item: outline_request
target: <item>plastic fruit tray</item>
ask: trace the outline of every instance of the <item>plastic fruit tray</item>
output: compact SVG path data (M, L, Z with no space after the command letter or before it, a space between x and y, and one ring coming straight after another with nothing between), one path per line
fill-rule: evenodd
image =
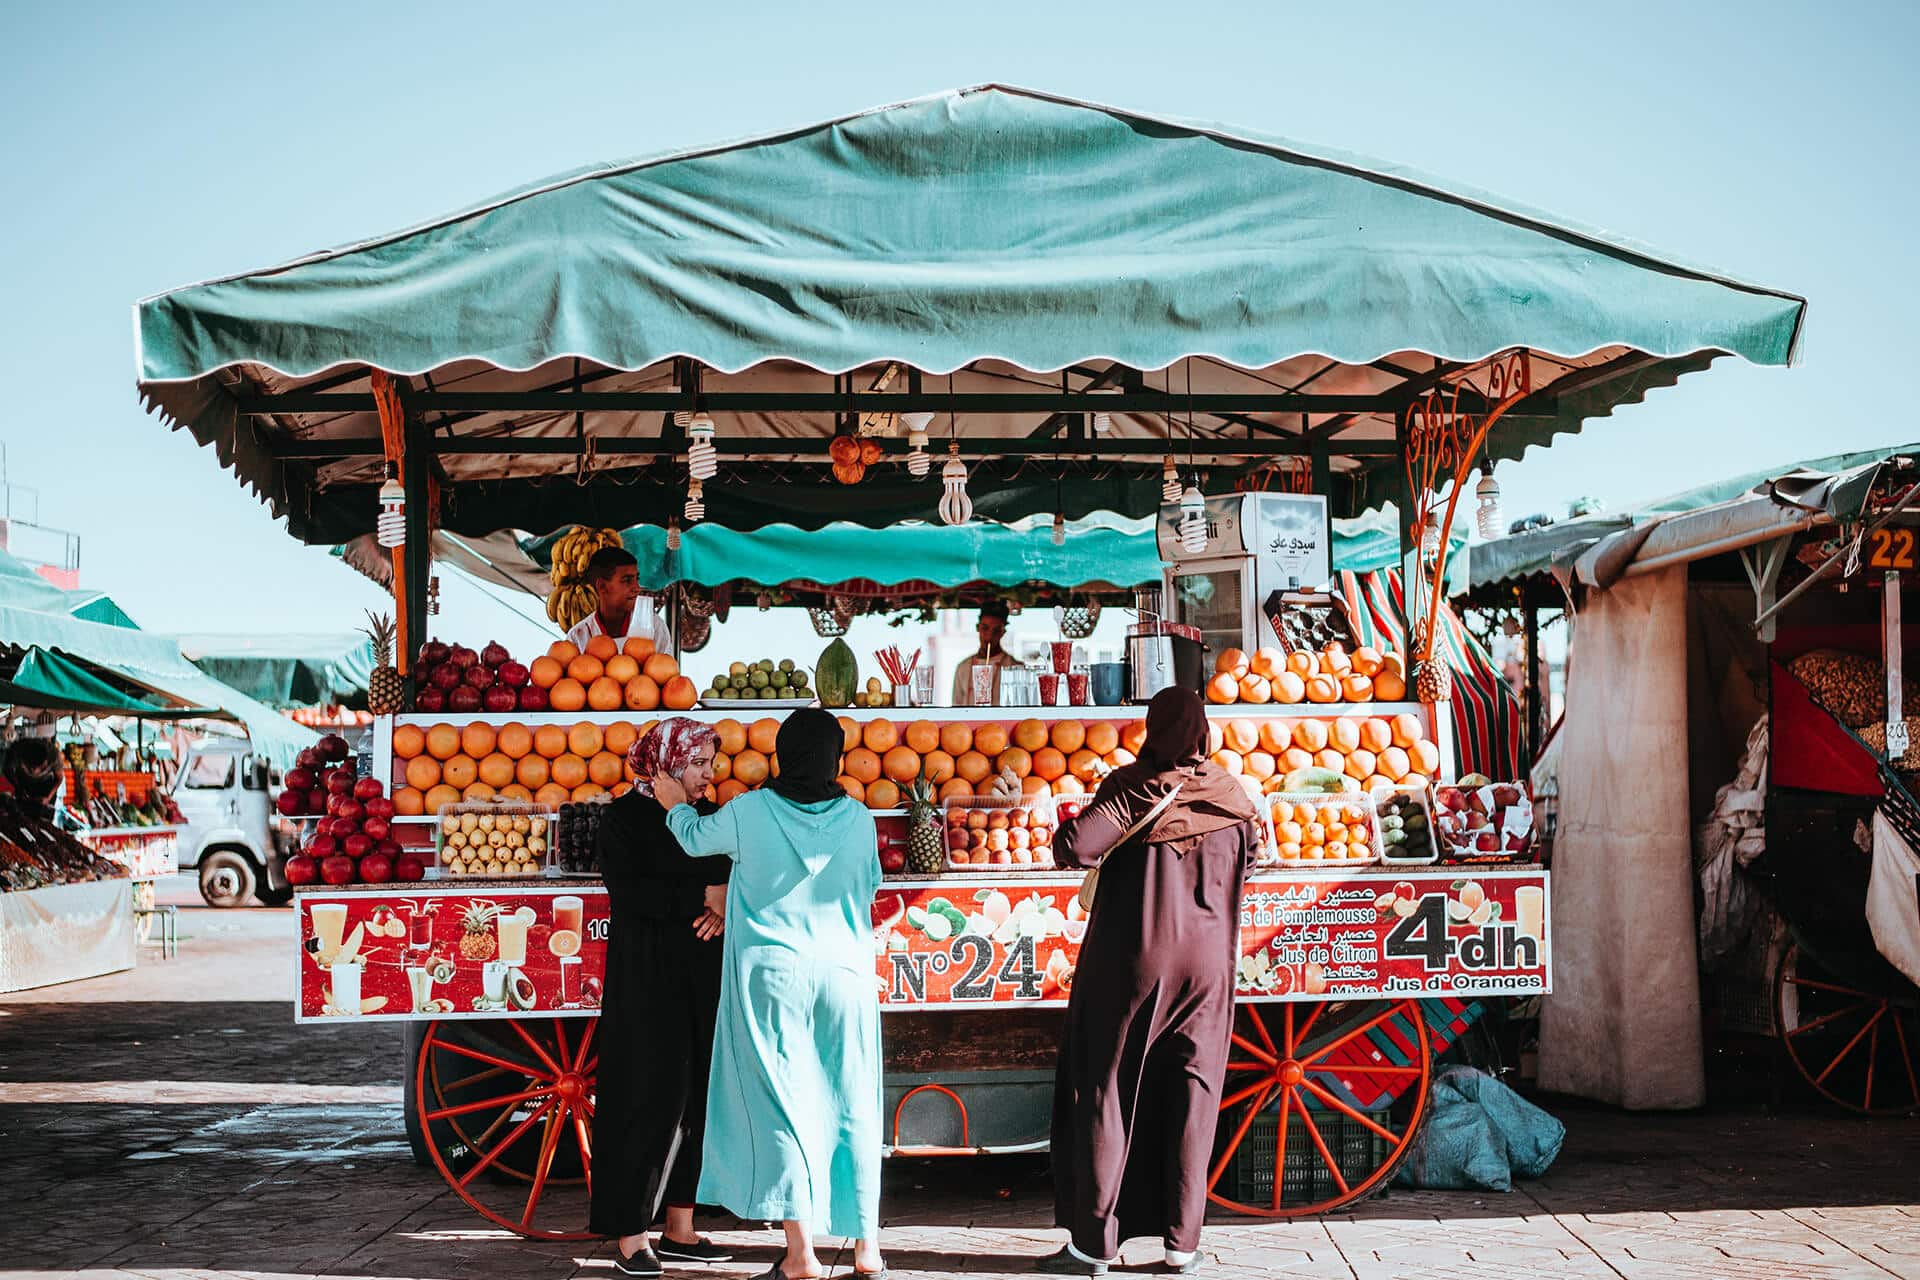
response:
M495 801L491 802L466 802L442 807L434 825L436 859L430 874L433 878L485 876L542 876L555 862L556 814L553 807L523 802Z
M1391 866L1418 866L1431 864L1437 860L1439 852L1438 834L1435 830L1425 788L1396 787L1391 789L1378 789L1371 795L1380 821L1379 835L1383 864ZM1407 836L1401 843L1392 843L1391 820L1398 817ZM1409 854L1408 849L1420 850Z
M947 845L947 866L954 870L973 870L991 867L1018 870L1051 870L1054 865L1050 847L1057 824L1052 796L1033 796L1015 799L1000 797L950 798L944 805L943 837Z
M1371 796L1357 793L1330 794L1281 792L1265 797L1265 804L1275 835L1279 866L1296 869L1342 870L1373 864L1382 858L1378 817Z

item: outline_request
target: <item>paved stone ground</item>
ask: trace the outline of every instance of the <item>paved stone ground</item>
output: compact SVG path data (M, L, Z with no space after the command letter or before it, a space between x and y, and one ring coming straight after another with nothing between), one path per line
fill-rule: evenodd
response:
M210 991L217 960L253 956L284 915L182 911L194 958L0 1002L0 1277L102 1276L613 1277L608 1245L533 1244L491 1228L410 1157L400 1119L401 1034L396 1027L293 1028L285 1004L260 998L281 984L238 965ZM1920 1277L1920 1121L1863 1122L1789 1096L1777 1108L1746 1100L1696 1115L1651 1117L1552 1103L1570 1128L1565 1153L1548 1177L1506 1195L1397 1193L1331 1219L1271 1224L1224 1218L1207 1231L1208 1275L1223 1277L1439 1278L1534 1275L1659 1280L1699 1277ZM890 1163L883 1206L888 1260L900 1279L957 1272L984 1278L1018 1273L1058 1245L1042 1158ZM738 1263L706 1269L717 1280L763 1274L777 1254L772 1233L726 1220L709 1224L742 1251ZM1127 1271L1157 1271L1159 1245L1136 1241L1124 1253ZM1752 1084L1752 1061L1729 1074ZM303 1086L291 1100L277 1085Z

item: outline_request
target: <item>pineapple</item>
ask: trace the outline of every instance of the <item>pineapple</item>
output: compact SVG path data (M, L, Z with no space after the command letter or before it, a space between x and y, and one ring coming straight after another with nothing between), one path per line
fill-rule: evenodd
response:
M936 874L943 869L946 856L944 834L934 802L934 787L923 771L911 786L909 817L910 824L906 866L909 872L919 875Z
M368 710L375 715L392 715L402 710L404 681L394 664L396 627L391 616L367 612L370 626L363 631L372 641L374 667L368 681Z
M1415 662L1414 674L1415 697L1422 703L1436 703L1450 700L1451 690L1451 671L1444 663L1431 659Z
M459 945L461 955L468 960L490 961L498 952L493 926L497 909L488 903L474 902L462 914L463 933Z

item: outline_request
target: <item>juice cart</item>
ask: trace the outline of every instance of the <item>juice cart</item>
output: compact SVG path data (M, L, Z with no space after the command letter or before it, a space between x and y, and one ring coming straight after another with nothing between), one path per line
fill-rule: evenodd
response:
M140 391L166 418L193 431L305 541L337 545L373 531L392 557L400 684L373 672L377 778L390 782L399 744L504 727L483 712L424 713L423 647L435 540L634 524L819 527L1177 512L1176 530L1204 547L1209 495L1305 487L1339 516L1397 501L1411 648L1349 688L1350 672L1285 672L1261 654L1287 633L1207 656L1224 762L1301 752L1337 782L1327 744L1368 739L1443 780L1435 713L1452 690L1435 648L1434 593L1472 467L1512 458L1729 352L1765 365L1791 359L1804 302L1707 274L1419 180L1274 142L988 85L710 151L680 153L537 185L418 230L148 299L139 309ZM1547 985L1545 880L1536 873L1375 872L1361 867L1257 877L1247 900L1246 990L1214 1195L1268 1215L1325 1210L1379 1187L1420 1120L1432 1052L1472 997ZM452 1127L433 1160L488 1217L530 1235L566 1235L583 1220L573 1175L591 1177L593 886L520 880L302 892L302 1016L435 1019L417 1074L422 1124ZM1036 1092L1076 957L1066 877L970 868L891 884L876 906L876 974L896 1081L923 1077L895 1100L896 1149L1001 1147L969 1100L967 1072L1032 1069ZM1064 756L1046 796L1070 801L1088 785L1054 735L1083 742L1104 722L1123 744L1138 711L1058 707L915 713L850 711L848 733L897 739L966 731L975 755ZM566 766L571 800L588 788L613 726L695 707L700 689L661 654L654 670L561 710L506 709L529 731L602 747ZM422 810L393 827L417 843L447 802L506 789L412 755ZM955 1040L908 1030L993 1004L992 1033ZM428 946L445 964L400 964L422 914ZM555 896L580 898L581 930L557 926ZM565 961L580 972L579 1008L569 1008Z

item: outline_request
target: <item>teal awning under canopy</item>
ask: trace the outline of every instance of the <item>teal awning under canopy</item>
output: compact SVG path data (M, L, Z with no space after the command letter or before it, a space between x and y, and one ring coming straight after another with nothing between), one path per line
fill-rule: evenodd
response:
M228 635L190 634L178 637L182 653L204 673L270 706L286 708L334 704L362 699L374 665L370 638L360 633L281 633Z
M49 650L33 647L26 650L12 676L0 680L0 701L49 710L160 719L200 718L215 714L204 708L183 706L163 698L117 687L81 666Z
M1534 397L1497 427L1488 452L1507 459L1728 354L1775 366L1795 355L1805 303L1404 169L1274 138L989 84L740 142L578 170L413 229L162 294L138 305L138 380L147 402L200 439L306 541L344 542L371 529L380 468L367 370L408 374L404 399L433 429L450 492L444 528L469 537L511 527L545 533L572 521L624 527L684 502L684 469L654 465L667 408L617 397L674 390L693 360L719 423L724 466L705 494L709 519L735 528L930 519L940 482L905 477L899 437L862 486L843 489L823 480L833 408L793 398L884 386L894 396L954 394L1003 398L960 415L962 442L1030 450L1015 462L973 464L975 509L1002 522L1048 511L1153 513L1168 409L1147 406L1146 392L1217 406L1187 413L1203 468L1233 472L1324 443L1339 515L1365 510L1390 496L1395 420L1409 398L1491 355L1521 349ZM1032 397L1101 386L1143 396L1093 441ZM1033 452L1035 439L1060 445L1059 462ZM506 435L520 453L489 452Z

